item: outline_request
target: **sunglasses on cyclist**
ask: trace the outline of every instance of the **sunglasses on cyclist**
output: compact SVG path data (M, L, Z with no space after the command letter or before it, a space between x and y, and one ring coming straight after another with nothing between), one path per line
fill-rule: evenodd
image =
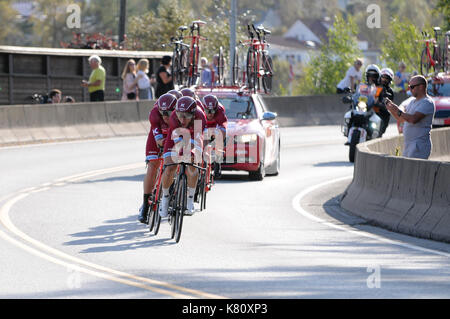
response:
M194 115L194 114L186 112L181 112L177 111L176 114L179 119L191 119Z
M165 116L170 117L172 113L172 111L167 111L167 110L165 111L159 111L161 115L161 116Z
M205 113L208 114L215 114L216 110L205 109Z

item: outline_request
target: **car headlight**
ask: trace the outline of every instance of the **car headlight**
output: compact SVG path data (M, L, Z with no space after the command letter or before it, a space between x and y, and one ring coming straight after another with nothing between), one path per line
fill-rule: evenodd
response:
M241 135L235 136L235 142L240 144L241 143L256 143L257 139L257 134L243 134L245 135Z

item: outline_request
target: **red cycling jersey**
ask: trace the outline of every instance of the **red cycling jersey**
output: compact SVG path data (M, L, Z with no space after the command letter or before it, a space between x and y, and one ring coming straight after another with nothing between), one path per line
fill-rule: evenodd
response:
M203 133L206 127L206 118L205 114L201 108L197 106L194 116L191 121L189 125L186 129L189 129L190 135L191 143L194 144L195 148L201 151L203 150ZM167 134L168 138L166 138L164 146L164 153L163 157L174 156L178 155L173 150L175 144L182 140L182 136L177 136L176 131L178 128L182 128L181 124L177 117L176 112L173 112L170 118L169 129Z
M225 134L228 119L227 118L224 106L220 104L219 104L212 120L207 120L207 128L216 128L221 129Z
M163 139L167 136L169 129L169 125L164 121L162 116L159 111L158 106L155 104L152 110L149 115L150 131L147 138L146 149L146 161L155 160L159 158L160 149L157 142Z

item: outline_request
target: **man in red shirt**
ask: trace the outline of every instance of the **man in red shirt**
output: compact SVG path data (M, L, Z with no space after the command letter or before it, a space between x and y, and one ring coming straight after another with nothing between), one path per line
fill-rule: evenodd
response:
M176 105L177 99L174 95L167 93L161 96L156 102L152 110L149 115L149 120L151 126L146 145L146 154L147 172L144 181L144 190L143 203L140 209L139 220L142 223L146 223L149 206L149 199L154 187L159 167L159 161L161 154L169 129L169 124L170 116L174 110Z
M168 134L164 146L163 156L165 165L176 163L179 158L179 147L182 145L189 145L195 163L200 164L202 159L203 141L203 132L206 127L206 117L203 111L198 107L195 99L189 96L184 96L178 100L175 110L170 117ZM177 166L166 166L163 173L162 180L162 199L159 208L159 215L164 218L168 216L169 193L169 189L173 182ZM185 214L190 215L194 214L194 197L199 174L198 169L189 166L186 171L187 175L188 196L187 203L187 208Z

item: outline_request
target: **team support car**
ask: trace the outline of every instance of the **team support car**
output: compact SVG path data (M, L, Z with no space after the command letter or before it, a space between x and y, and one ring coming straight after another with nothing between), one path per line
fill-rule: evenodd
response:
M433 119L433 128L437 127L450 126L450 74L441 73L436 76L430 79L429 82L427 93L431 96L434 101L436 110L435 115Z
M228 120L227 131L226 145L224 149L224 157L222 161L221 167L223 171L232 170L247 171L251 180L262 180L265 175L277 175L280 171L280 134L278 122L276 118L277 114L269 111L261 95L251 93L247 90L242 90L237 87L221 88L202 88L196 89L196 93L200 99L209 94L214 94L225 109Z
M435 115L433 119L432 126L433 128L437 128L446 126L450 126L450 74L440 73L439 74L429 79L428 80L428 84L427 93L433 100L435 104ZM409 102L415 98L409 97L400 104L401 108L405 109ZM403 123L397 123L399 133L403 133Z

